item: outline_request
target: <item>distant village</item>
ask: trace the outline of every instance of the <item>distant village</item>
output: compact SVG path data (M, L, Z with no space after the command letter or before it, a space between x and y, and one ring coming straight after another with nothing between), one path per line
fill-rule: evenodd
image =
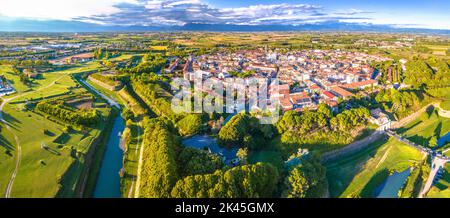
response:
M264 49L238 51L230 54L220 53L210 55L190 56L183 66L180 59L175 59L165 71L171 73L178 67L182 67L184 78L188 80L193 81L196 74L200 74L206 79L221 80L223 83L225 78L242 75L269 79L269 93L278 95L282 111L294 110L301 111L306 108L315 109L321 103L325 103L333 108L337 106L339 99L345 100L353 96L354 91L363 90L378 86L378 79L380 74L369 64L373 61L385 61L390 59L368 54L338 50L316 50L294 51L282 54ZM272 82L277 78L280 83L276 85ZM362 93L368 95L370 90ZM273 90L279 90L274 93Z

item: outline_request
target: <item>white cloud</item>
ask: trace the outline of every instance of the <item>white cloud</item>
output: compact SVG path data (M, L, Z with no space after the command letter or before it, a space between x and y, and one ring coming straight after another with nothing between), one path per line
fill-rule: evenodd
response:
M39 19L71 20L108 25L141 25L145 26L158 25L183 25L189 23L253 25L275 24L290 25L330 21L347 22L364 22L378 24L395 24L404 25L417 24L423 27L442 27L450 30L448 19L443 15L430 15L422 17L415 14L403 14L395 16L389 13L377 12L372 12L354 8L335 10L318 5L281 3L275 4L260 4L241 7L216 8L202 0L0 0L0 15L8 17L17 17ZM440 16L440 19L433 19Z
M136 4L138 0L0 0L0 12L3 16L28 18L49 19L69 20L76 17L97 15L104 14L112 14L120 12L118 8L113 6L119 3L125 3Z

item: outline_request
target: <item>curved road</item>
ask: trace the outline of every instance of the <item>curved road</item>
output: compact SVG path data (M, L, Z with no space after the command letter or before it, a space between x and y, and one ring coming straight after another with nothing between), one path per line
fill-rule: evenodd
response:
M423 198L428 192L434 183L435 179L436 176L441 169L443 169L446 163L450 160L437 157L435 157L432 162L432 168L428 178L425 184L425 185L419 195L419 198Z
M22 97L31 93L40 91L44 89L48 88L52 86L59 80L66 75L63 75L52 82L48 85L44 87L42 87L34 91L26 92L13 97L7 99L3 99L3 101L0 106L0 122L4 123L7 129L14 137L15 141L17 145L17 158L15 167L8 184L7 188L5 192L5 198L9 198L11 193L14 182L20 166L22 153L21 148L20 142L16 134L11 130L10 125L4 118L3 115L3 109L6 104L11 101L18 98Z
M14 137L15 141L17 145L17 158L15 167L8 184L7 188L5 192L5 198L9 198L13 185L13 184L19 168L21 160L21 148L20 143L17 136L10 128L10 124L4 119L3 114L3 109L6 104L7 103L12 100L18 97L17 95L16 97L5 99L0 106L0 121L5 124L6 128Z

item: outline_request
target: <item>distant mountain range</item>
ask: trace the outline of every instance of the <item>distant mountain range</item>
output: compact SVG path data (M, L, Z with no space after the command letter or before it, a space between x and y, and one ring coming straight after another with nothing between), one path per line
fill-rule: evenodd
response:
M388 25L381 25L354 23L336 22L325 22L312 24L292 25L242 25L220 24L202 24L190 23L183 26L108 26L90 23L75 21L70 21L48 20L44 21L24 19L4 19L0 18L0 31L17 32L120 32L163 31L218 31L223 32L240 31L244 32L279 31L352 31L375 32L413 33L443 34L450 35L450 30L427 29L415 28L399 28Z

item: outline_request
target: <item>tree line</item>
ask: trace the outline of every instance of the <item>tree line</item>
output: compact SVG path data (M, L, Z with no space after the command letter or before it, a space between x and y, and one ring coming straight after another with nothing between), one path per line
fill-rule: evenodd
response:
M71 124L80 125L84 125L88 126L97 124L99 120L99 116L100 116L98 111L94 109L86 110L79 110L75 111L65 107L62 103L56 104L52 102L41 101L36 105L35 109L42 112L55 117L63 121Z

